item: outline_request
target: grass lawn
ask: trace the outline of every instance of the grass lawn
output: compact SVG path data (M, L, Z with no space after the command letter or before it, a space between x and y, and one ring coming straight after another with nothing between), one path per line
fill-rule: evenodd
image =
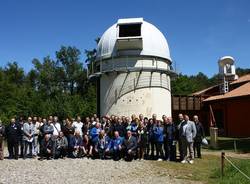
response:
M166 162L155 162L151 164L157 164L157 167L162 167L169 170L169 173L165 173L171 176L176 178L183 179L198 181L201 181L202 183L213 184L217 183L226 184L230 183L235 184L241 183L245 184L250 182L246 179L226 162L225 172L225 176L221 179L220 168L220 158L219 156L211 155L204 155L202 159L196 159L194 164L193 165L189 164L184 164L172 162L168 162L166 165ZM238 166L249 176L250 174L250 159L232 159L233 162Z

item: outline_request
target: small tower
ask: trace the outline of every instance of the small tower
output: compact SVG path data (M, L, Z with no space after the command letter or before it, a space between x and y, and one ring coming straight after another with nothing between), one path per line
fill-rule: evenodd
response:
M239 77L236 75L234 61L235 61L233 57L229 56L225 56L221 58L220 58L218 62L219 66L219 74L221 81L222 79L222 84L220 88L220 93L223 94L227 93L229 90L229 82L230 82L237 79Z

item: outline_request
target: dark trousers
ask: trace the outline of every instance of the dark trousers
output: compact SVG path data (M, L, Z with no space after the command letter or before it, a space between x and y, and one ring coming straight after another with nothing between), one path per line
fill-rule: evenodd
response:
M18 159L18 141L8 141L7 143L8 147L9 157L11 159L16 158L14 159Z
M163 159L164 158L162 146L163 146L163 143L161 142L156 142L156 157L157 159L162 158Z
M166 142L164 142L165 158L166 160L175 161L176 159L176 145L173 144L173 140L166 140Z
M184 155L182 147L183 147L181 139L179 139L178 142L178 148L180 156L180 161L182 161L184 159Z
M199 142L195 141L194 143L193 150L194 148L194 153L195 157L197 153L197 157L200 158L201 158L201 142Z
M136 151L131 151L129 154L128 150L125 151L125 155L124 159L127 161L131 161L135 158L136 154Z
M113 150L112 152L113 156L113 159L116 161L121 159L121 152L118 148L117 150Z
M62 157L66 157L67 153L67 148L57 148L55 152L55 158L57 159Z
M150 159L154 159L154 154L156 145L155 141L151 140L153 141L150 141L151 153L150 157L152 158Z
M41 154L40 152L41 158L45 158L50 159L52 157L52 153L49 153L46 149L42 149L44 150L41 150Z

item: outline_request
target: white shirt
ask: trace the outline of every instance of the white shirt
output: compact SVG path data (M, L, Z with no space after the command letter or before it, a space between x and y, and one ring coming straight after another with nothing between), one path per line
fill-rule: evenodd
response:
M74 121L72 125L72 126L75 130L75 132L78 131L80 132L80 136L84 135L83 134L82 130L83 124L84 123L80 122Z
M54 136L58 136L60 131L61 131L61 127L60 123L56 122L55 125L53 122L52 125L54 129L53 134Z

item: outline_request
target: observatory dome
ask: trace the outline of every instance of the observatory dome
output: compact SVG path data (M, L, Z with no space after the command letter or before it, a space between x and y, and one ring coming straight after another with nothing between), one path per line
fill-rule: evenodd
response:
M131 18L129 19L119 19L117 23L112 26L105 31L100 40L97 47L97 55L96 60L100 60L105 59L112 57L116 57L120 55L118 45L119 41L126 41L131 43L130 46L124 47L121 49L127 53L135 53L131 55L148 56L153 56L162 58L171 61L169 47L166 39L159 29L158 29L153 25L145 21L141 18ZM129 40L136 40L140 40L141 45L135 42ZM137 46L138 47L132 48L131 47Z

